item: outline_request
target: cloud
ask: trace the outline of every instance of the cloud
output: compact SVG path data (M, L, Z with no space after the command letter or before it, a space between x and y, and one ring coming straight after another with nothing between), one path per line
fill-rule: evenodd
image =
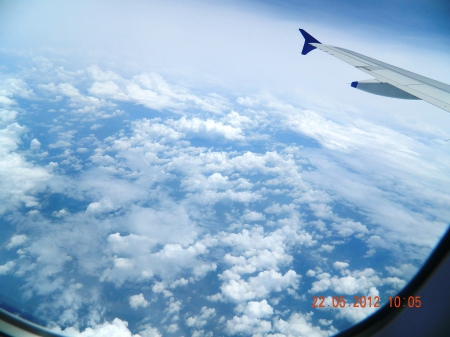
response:
M274 291L279 292L289 287L297 288L299 276L295 271L290 270L284 275L273 270L266 270L261 272L256 277L250 277L247 282L241 279L236 280L232 279L222 285L221 290L223 295L223 299L238 303L243 302L248 300L264 298Z
M403 277L407 279L409 279L413 277L413 276L417 271L417 267L412 264L403 264L398 267L388 266L384 267L391 275L398 277Z
M137 309L140 307L144 308L148 306L149 304L150 303L146 300L145 299L142 293L141 293L137 295L130 296L129 301L129 303L132 309Z
M328 330L322 330L319 326L315 326L312 322L313 312L302 314L304 313L295 313L290 316L288 320L284 320L280 318L275 320L273 330L279 333L283 336L307 336L316 337L329 336L333 335L339 331L331 325Z
M4 128L0 129L0 180L2 187L0 190L0 214L4 214L17 208L24 204L27 207L33 207L39 205L35 196L37 193L42 192L47 188L47 184L52 175L46 168L36 165L29 161L24 155L17 152L16 151L21 143L21 138L25 132L26 128L13 121L16 116L15 112L2 110Z
M333 263L333 267L338 270L346 268L349 266L349 263L345 262L337 261Z
M15 265L14 261L8 261L6 264L0 265L0 275L3 275L9 273L9 272Z
M106 75L97 67L91 67L89 70L95 79L108 79L105 81L95 81L88 90L91 95L118 101L132 102L146 106L148 108L156 110L173 109L178 109L182 110L187 108L194 107L206 111L216 113L220 113L227 107L228 103L226 99L216 94L208 97L200 97L192 93L185 88L170 85L162 76L156 73L144 73L134 76L131 80L124 79L118 75L110 72ZM184 127L198 128L202 128L198 121L194 121ZM209 126L208 124L203 126L207 130ZM228 129L225 127L215 126L219 128Z
M312 287L310 290L311 293L322 293L329 289L333 290L336 294L349 295L366 292L371 287L382 285L382 281L373 268L367 268L360 271L356 270L352 272L345 270L342 272L345 276L340 277L336 276L332 276L328 273L321 273L315 276L319 280L312 283ZM339 269L346 268L339 264L338 264Z
M343 221L339 224L335 223L332 226L337 232L340 236L347 237L356 233L359 235L363 234L367 234L370 232L369 231L366 226L358 222L353 221L349 220L345 220L347 221Z
M27 236L22 234L23 235L15 235L11 237L10 242L6 245L6 249L11 249L21 245L28 239Z
M216 316L216 310L213 308L208 308L205 306L201 308L201 314L196 316L192 316L187 318L186 321L187 326L191 327L200 328L206 325L210 319Z
M248 301L247 306L244 311L244 314L248 316L248 317L265 318L270 317L273 313L273 308L266 302L268 301L264 299L264 300L257 302L259 301Z
M16 103L15 101L5 96L1 96L0 94L0 104L4 106L8 106L13 105Z
M169 125L173 125L175 129L189 135L194 136L194 137L198 135L199 137L206 138L221 136L229 140L243 140L242 129L238 127L234 127L230 125L225 125L220 121L217 122L211 119L203 120L195 117L189 120L184 117L178 120L173 122L169 120Z
M39 150L41 145L41 144L36 138L32 140L30 145L30 149L33 150Z
M71 143L69 141L59 140L51 145L50 143L48 147L52 149L59 148L63 148L72 146L71 145Z
M271 331L271 322L265 320L261 320L257 318L251 318L244 315L239 317L235 316L232 320L227 321L227 325L226 330L229 335L244 334L265 334Z
M359 306L361 307L347 306L341 308L337 311L336 316L338 318L343 318L348 320L353 323L357 323L373 313L378 309L373 306L367 305L365 307ZM362 294L367 297L365 298L371 297L372 301L376 298L376 296L380 297L380 294L376 287L370 287L367 291Z
M128 322L115 318L111 323L107 322L98 325L92 328L87 328L83 331L79 331L73 327L65 328L63 331L59 328L52 329L57 332L63 333L64 335L76 337L131 337L157 337L161 336L157 330L153 328L149 327L144 330L139 334L132 334L128 328Z

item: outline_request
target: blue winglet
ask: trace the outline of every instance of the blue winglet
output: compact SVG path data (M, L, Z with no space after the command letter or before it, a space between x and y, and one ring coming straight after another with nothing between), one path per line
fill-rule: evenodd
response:
M307 54L311 51L315 49L317 48L309 44L312 43L319 43L320 45L320 42L304 30L303 29L299 29L305 40L304 47L303 45L302 55L306 55Z

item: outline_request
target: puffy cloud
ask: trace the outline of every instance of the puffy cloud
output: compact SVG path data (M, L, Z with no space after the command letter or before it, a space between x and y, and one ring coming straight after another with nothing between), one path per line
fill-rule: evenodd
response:
M352 323L356 323L362 320L376 311L378 308L374 307L374 301L376 297L380 297L379 291L375 287L371 287L366 290L363 294L366 298L366 300L369 296L372 300L372 306L368 305L368 304L364 307L360 306L358 307L350 306L346 306L337 310L336 317L338 318L342 318L346 319Z
M311 277L315 277L316 275L316 271L310 269L310 271L309 269L306 273L307 276Z
M224 124L220 121L215 121L211 119L204 120L195 117L191 119L187 119L183 116L180 120L174 121L169 120L169 125L173 126L176 130L184 133L191 136L196 136L204 138L211 138L219 136L229 140L240 140L244 139L243 133L241 128L230 125Z
M35 138L31 141L30 148L32 150L36 150L40 149L41 143Z
M52 144L49 144L48 147L52 149L59 148L63 148L72 146L70 145L72 144L68 141L62 140L58 140L58 141Z
M5 96L1 95L0 96L0 104L4 106L8 106L13 105L16 103L15 101Z
M69 213L67 210L63 209L62 210L53 212L52 214L54 217L61 218L70 214Z
M178 324L174 323L170 324L170 325L166 327L166 331L169 333L174 333L179 330Z
M215 316L216 316L216 310L213 308L208 308L204 306L204 307L201 308L201 313L200 315L192 316L187 318L186 321L187 326L191 327L200 328L206 325L211 318Z
M319 326L315 326L312 322L313 312L304 314L300 313L295 313L290 316L288 320L284 320L280 318L275 319L273 329L273 330L281 335L274 335L277 336L292 336L317 337L330 336L335 334L339 331L331 325L328 330L322 330Z
M328 273L323 273L316 275L317 281L313 282L310 292L313 293L323 292L331 288L336 294L352 295L358 293L364 293L370 288L382 284L381 279L372 268L367 268L360 271L357 270L352 272L347 271L345 274L349 274L341 277L336 276L332 276ZM340 262L336 266L341 269L344 268Z
M130 296L129 301L130 306L134 309L138 309L140 307L144 308L148 306L149 304L149 303L144 297L142 293L139 294Z
M15 152L21 142L21 138L25 131L25 128L14 122L5 126L0 132L0 181L1 185L0 194L0 215L12 210L24 204L27 207L33 207L39 205L35 196L38 192L43 192L47 187L48 180L52 177L47 169L34 164L30 162L21 154ZM0 115L5 115L8 117L2 119L11 122L16 114L3 110Z
M3 275L9 273L9 271L13 268L15 264L14 261L8 261L6 264L2 265L0 265L0 275Z
M245 315L241 316L234 316L232 320L227 321L226 330L229 335L244 334L248 335L253 334L253 335L258 334L265 334L271 331L272 326L270 321L262 320L255 317L249 317Z
M21 245L28 239L27 236L22 234L23 235L16 235L12 236L9 242L6 246L6 249L11 249Z
M383 284L387 284L392 286L397 291L401 289L405 286L407 282L404 280L397 277L388 277L382 279Z
M111 322L106 322L102 324L96 326L92 328L90 326L83 331L79 331L72 327L66 328L64 329L56 328L52 329L56 332L59 332L71 337L145 337L150 336L155 337L160 335L157 331L149 329L144 330L141 334L132 334L128 328L128 322L116 318Z
M321 250L322 250L326 252L330 252L334 250L335 246L326 244L322 244L321 246Z
M332 224L332 227L337 231L338 235L345 237L352 235L355 233L358 234L366 234L370 233L366 226L358 222L353 221L349 220L345 220L340 223L336 223Z
M266 302L268 301L264 299L264 300L257 302L259 301L248 301L247 306L244 311L244 314L248 316L248 317L265 318L270 317L273 313L273 308Z
M333 267L336 269L340 270L341 269L347 268L349 265L349 263L345 262L337 261L333 263Z
M384 268L392 275L398 277L403 277L407 279L409 279L413 277L413 276L417 271L417 267L411 264L403 264L398 267L388 266Z
M253 222L257 221L261 221L265 220L265 216L261 213L253 211L249 211L247 210L244 214L242 218L244 221Z
M5 126L15 120L17 116L17 111L8 109L0 109L0 126Z
M283 275L280 273L273 270L267 270L260 272L256 277L250 277L247 282L241 279L236 280L232 279L222 285L221 289L224 300L229 300L237 303L249 300L264 298L274 291L279 292L289 287L297 288L298 284L299 275L297 275L295 271L290 270Z
M144 73L134 76L130 80L124 79L118 75L111 72L112 71L104 72L97 67L91 67L90 70L93 76L96 80L88 90L91 95L110 99L120 101L132 102L143 105L151 109L159 110L170 109L183 109L195 107L205 111L216 113L220 113L227 107L228 103L226 99L216 94L205 97L200 97L192 93L187 89L171 85L160 75L156 73Z

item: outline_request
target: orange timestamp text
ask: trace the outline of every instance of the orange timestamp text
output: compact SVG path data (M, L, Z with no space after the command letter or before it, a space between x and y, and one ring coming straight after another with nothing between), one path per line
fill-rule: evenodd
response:
M352 307L357 308L363 308L367 307L380 308L380 296L354 296L352 302L346 300L345 296L335 296L331 297L331 301L323 296L312 296L313 301L312 306L314 308L325 308L329 307L336 308Z
M412 296L404 297L396 296L394 297L389 297L389 307L394 308L407 308L405 307L414 308L419 308L423 305L421 301L420 296Z

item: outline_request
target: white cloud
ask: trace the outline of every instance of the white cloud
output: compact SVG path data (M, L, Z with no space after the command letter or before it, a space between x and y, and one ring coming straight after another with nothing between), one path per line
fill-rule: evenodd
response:
M21 245L28 239L27 236L22 234L23 235L15 235L11 237L10 242L6 245L6 249L11 249Z
M413 276L417 271L417 267L411 264L403 264L398 267L388 266L384 268L392 275L398 277L403 277L407 279L409 279L413 277Z
M283 275L273 270L266 270L261 272L256 277L250 277L247 282L241 279L236 280L232 279L225 283L221 287L222 295L225 300L229 300L237 303L249 300L264 298L274 291L279 292L289 287L297 288L299 276L295 271L290 270Z
M201 308L201 314L196 316L192 316L187 318L186 321L187 326L192 327L200 328L206 325L211 318L215 316L216 316L216 310L213 308L208 308L204 306L204 307Z
M128 322L115 318L111 323L107 322L97 325L93 328L89 327L84 330L85 331L80 331L72 327L66 328L65 329L55 328L53 330L64 334L71 337L135 337L160 336L157 331L143 330L148 332L141 334L132 334L128 328Z
M257 302L259 301L248 301L247 306L244 311L244 314L251 318L253 317L260 318L265 318L270 317L273 313L273 308L266 302L268 301L264 299L264 300Z
M132 102L143 105L151 109L159 110L170 109L183 109L195 107L205 111L216 113L220 113L227 107L228 103L224 98L216 94L208 97L200 97L192 93L187 89L168 84L161 75L154 73L144 73L134 76L129 80L121 78L119 75L109 72L106 74L98 68L89 68L96 79L102 78L104 79L109 78L109 80L94 82L88 90L91 95L102 97L118 101Z
M15 264L14 261L8 261L6 264L2 265L0 265L0 275L3 275L9 273L9 271L13 268Z
M59 210L61 211L56 211L52 213L53 216L59 218L69 215L69 212L67 210L63 209Z
M352 272L346 271L342 277L332 276L328 273L323 273L316 275L317 281L313 282L310 292L315 293L323 292L329 289L333 290L336 294L349 295L353 295L357 293L365 293L369 288L381 285L382 281L375 271L371 268L367 268L360 271L356 270ZM341 265L338 265L339 268L345 268Z
M337 232L340 236L346 237L355 234L355 233L360 234L366 234L370 233L366 226L360 223L361 222L357 222L350 220L345 220L347 221L343 221L340 223L333 223L332 226Z
M168 120L168 124L172 126L177 130L191 136L196 136L204 138L213 138L219 136L229 140L243 140L244 138L242 130L240 127L224 124L220 121L215 121L211 119L204 120L195 117L191 119L187 119L183 117L176 121Z
M70 147L71 145L72 144L68 141L62 140L58 140L58 141L52 144L49 144L48 147L52 149L59 148Z
M242 218L244 221L253 222L257 221L261 221L265 220L265 216L261 213L253 211L246 210Z
M387 284L392 286L396 291L400 290L405 286L407 282L404 280L397 277L388 277L382 279L383 284Z
M17 111L6 109L1 109L0 112L0 126L5 126L15 120L17 116Z
M132 309L137 309L140 307L144 308L148 306L149 304L149 303L144 297L142 293L139 294L130 296L129 301L129 303Z
M316 272L315 271L310 269L310 271L309 269L306 273L306 275L310 277L314 277L316 276Z
M324 252L329 252L333 251L335 247L332 245L324 244L322 245L321 246L321 250L326 251Z
M266 334L271 331L272 326L270 321L262 320L255 317L249 317L245 315L240 316L234 316L232 320L227 321L226 326L226 330L229 335L245 334L247 335L254 334L252 335L261 334Z
M33 150L39 150L41 145L41 144L36 138L32 140L30 145L30 149Z
M363 294L366 298L366 300L369 296L372 300L372 306L370 306L368 300L365 307L360 306L358 307L350 306L346 306L337 310L336 317L339 318L343 318L347 319L350 323L356 323L362 320L376 311L378 309L374 306L375 302L375 299L377 296L380 297L379 291L374 287L370 287L370 288L366 290Z
M14 105L16 102L13 100L5 96L1 95L0 96L0 104L4 105L2 106L7 106Z
M27 161L23 155L15 152L21 142L21 138L27 129L14 122L0 129L0 180L1 184L0 195L0 214L10 211L23 204L27 207L33 207L38 205L37 199L34 195L45 190L48 182L52 175L44 168ZM3 120L11 123L17 114L3 109L1 115L6 116Z
M167 326L166 331L169 333L174 333L179 330L178 324L174 323Z
M89 128L92 130L96 130L102 127L102 125L100 124L94 124Z
M349 263L345 262L337 261L333 263L333 267L336 269L340 270L341 269L347 268L349 265Z
M322 330L320 327L316 326L311 322L313 314L312 312L304 314L300 313L295 313L290 316L288 320L284 320L280 318L275 319L273 329L276 333L277 332L283 335L280 336L305 336L317 337L330 336L335 334L339 331L331 325L328 330Z

